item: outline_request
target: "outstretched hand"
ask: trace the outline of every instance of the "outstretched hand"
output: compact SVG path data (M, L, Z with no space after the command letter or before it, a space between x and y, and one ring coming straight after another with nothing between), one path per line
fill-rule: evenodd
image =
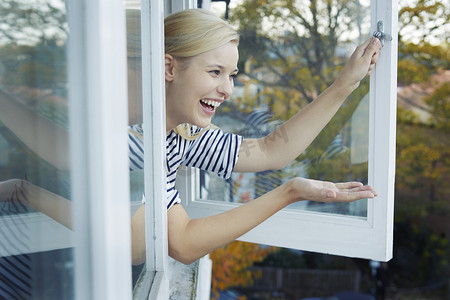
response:
M377 196L376 191L371 186L365 185L359 182L351 182L335 183L298 177L291 179L295 201L299 201L306 200L329 203L334 202L351 202L362 199L369 198L373 198Z
M379 56L381 52L382 45L378 38L371 38L366 41L358 46L353 53L350 58L343 70L339 76L336 80L335 83L339 85L349 86L353 90L357 88L361 80L368 75L369 75L378 60Z

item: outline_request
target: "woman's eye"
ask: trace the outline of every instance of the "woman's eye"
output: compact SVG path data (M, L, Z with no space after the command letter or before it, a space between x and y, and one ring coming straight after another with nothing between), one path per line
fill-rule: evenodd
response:
M220 73L220 71L218 70L212 70L209 72L215 75L219 75Z
M231 73L230 78L234 78L233 79L237 77L237 74L232 74Z

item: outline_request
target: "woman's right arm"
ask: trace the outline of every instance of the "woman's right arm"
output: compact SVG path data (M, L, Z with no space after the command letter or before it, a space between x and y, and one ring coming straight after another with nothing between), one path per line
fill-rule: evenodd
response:
M132 264L137 265L145 262L146 256L145 230L145 206L141 205L137 211L136 211L131 220L131 231L132 253Z
M217 248L231 242L252 229L286 206L294 202L306 200L322 202L350 202L365 198L372 198L378 195L373 188L357 182L336 183L301 178L297 177L256 199L225 212L204 218L190 219L181 205L175 205L168 212L168 227L169 255L175 259L187 264L191 263Z
M360 199L377 197L377 194L373 188L357 182L335 183L301 178L297 177L256 199L225 212L211 216L195 219L190 219L182 205L174 205L168 212L168 238L169 256L183 263L189 264L216 249L236 239L252 229L286 206L294 202L305 200L324 202L352 202ZM139 264L145 262L145 215L144 206L141 206L134 215L131 222L132 234L132 258L133 264Z
M11 179L1 182L0 183L0 202L6 202L17 203L25 206L29 206L36 210L40 211L61 224L70 229L73 229L72 218L72 202L67 199L35 185L22 179Z
M28 147L39 156L60 170L68 170L70 166L70 155L69 150L68 131L62 127L41 116L0 89L0 121L7 127Z

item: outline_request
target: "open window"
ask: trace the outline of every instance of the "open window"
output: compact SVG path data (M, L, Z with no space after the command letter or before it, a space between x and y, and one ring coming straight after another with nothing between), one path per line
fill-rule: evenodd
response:
M267 172L252 174L234 174L230 180L225 181L211 174L191 169L184 169L177 180L178 188L183 197L185 207L192 218L220 213L257 197L294 176L308 177L337 182L355 180L373 185L380 195L373 200L368 199L348 204L322 204L302 202L287 207L253 230L241 237L240 240L317 252L386 261L392 257L395 153L397 36L397 5L394 0L368 1L332 2L330 9L323 3L317 2L313 12L306 3L289 9L273 2L271 8L280 15L264 15L253 24L251 19L240 20L242 35L240 47L243 73L238 79L234 93L227 106L223 105L213 120L214 124L228 131L232 131L248 137L259 137L270 132L279 125L272 117L291 116L332 82L328 76L336 76L333 70L339 68L356 46L370 36L382 22L384 31L393 36L393 41L385 42L381 56L369 80L365 82L351 95L331 122L312 144L297 160L281 171ZM237 12L245 17L244 2ZM271 39L261 37L265 32ZM288 139L281 134L278 138ZM320 71L314 70L317 64Z
M127 147L126 84L125 43L125 21L121 2L97 1L29 1L16 0L4 2L0 5L2 24L0 43L0 110L2 114L0 119L1 197L0 219L0 299L29 299L33 298L60 299L129 299L131 294L128 158ZM4 183L19 179L10 189Z

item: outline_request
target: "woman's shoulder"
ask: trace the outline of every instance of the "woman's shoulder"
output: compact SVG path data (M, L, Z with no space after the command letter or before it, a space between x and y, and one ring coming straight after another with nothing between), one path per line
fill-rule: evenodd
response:
M129 125L128 127L129 131L133 131L139 133L139 134L143 134L143 124L135 124L133 125Z

